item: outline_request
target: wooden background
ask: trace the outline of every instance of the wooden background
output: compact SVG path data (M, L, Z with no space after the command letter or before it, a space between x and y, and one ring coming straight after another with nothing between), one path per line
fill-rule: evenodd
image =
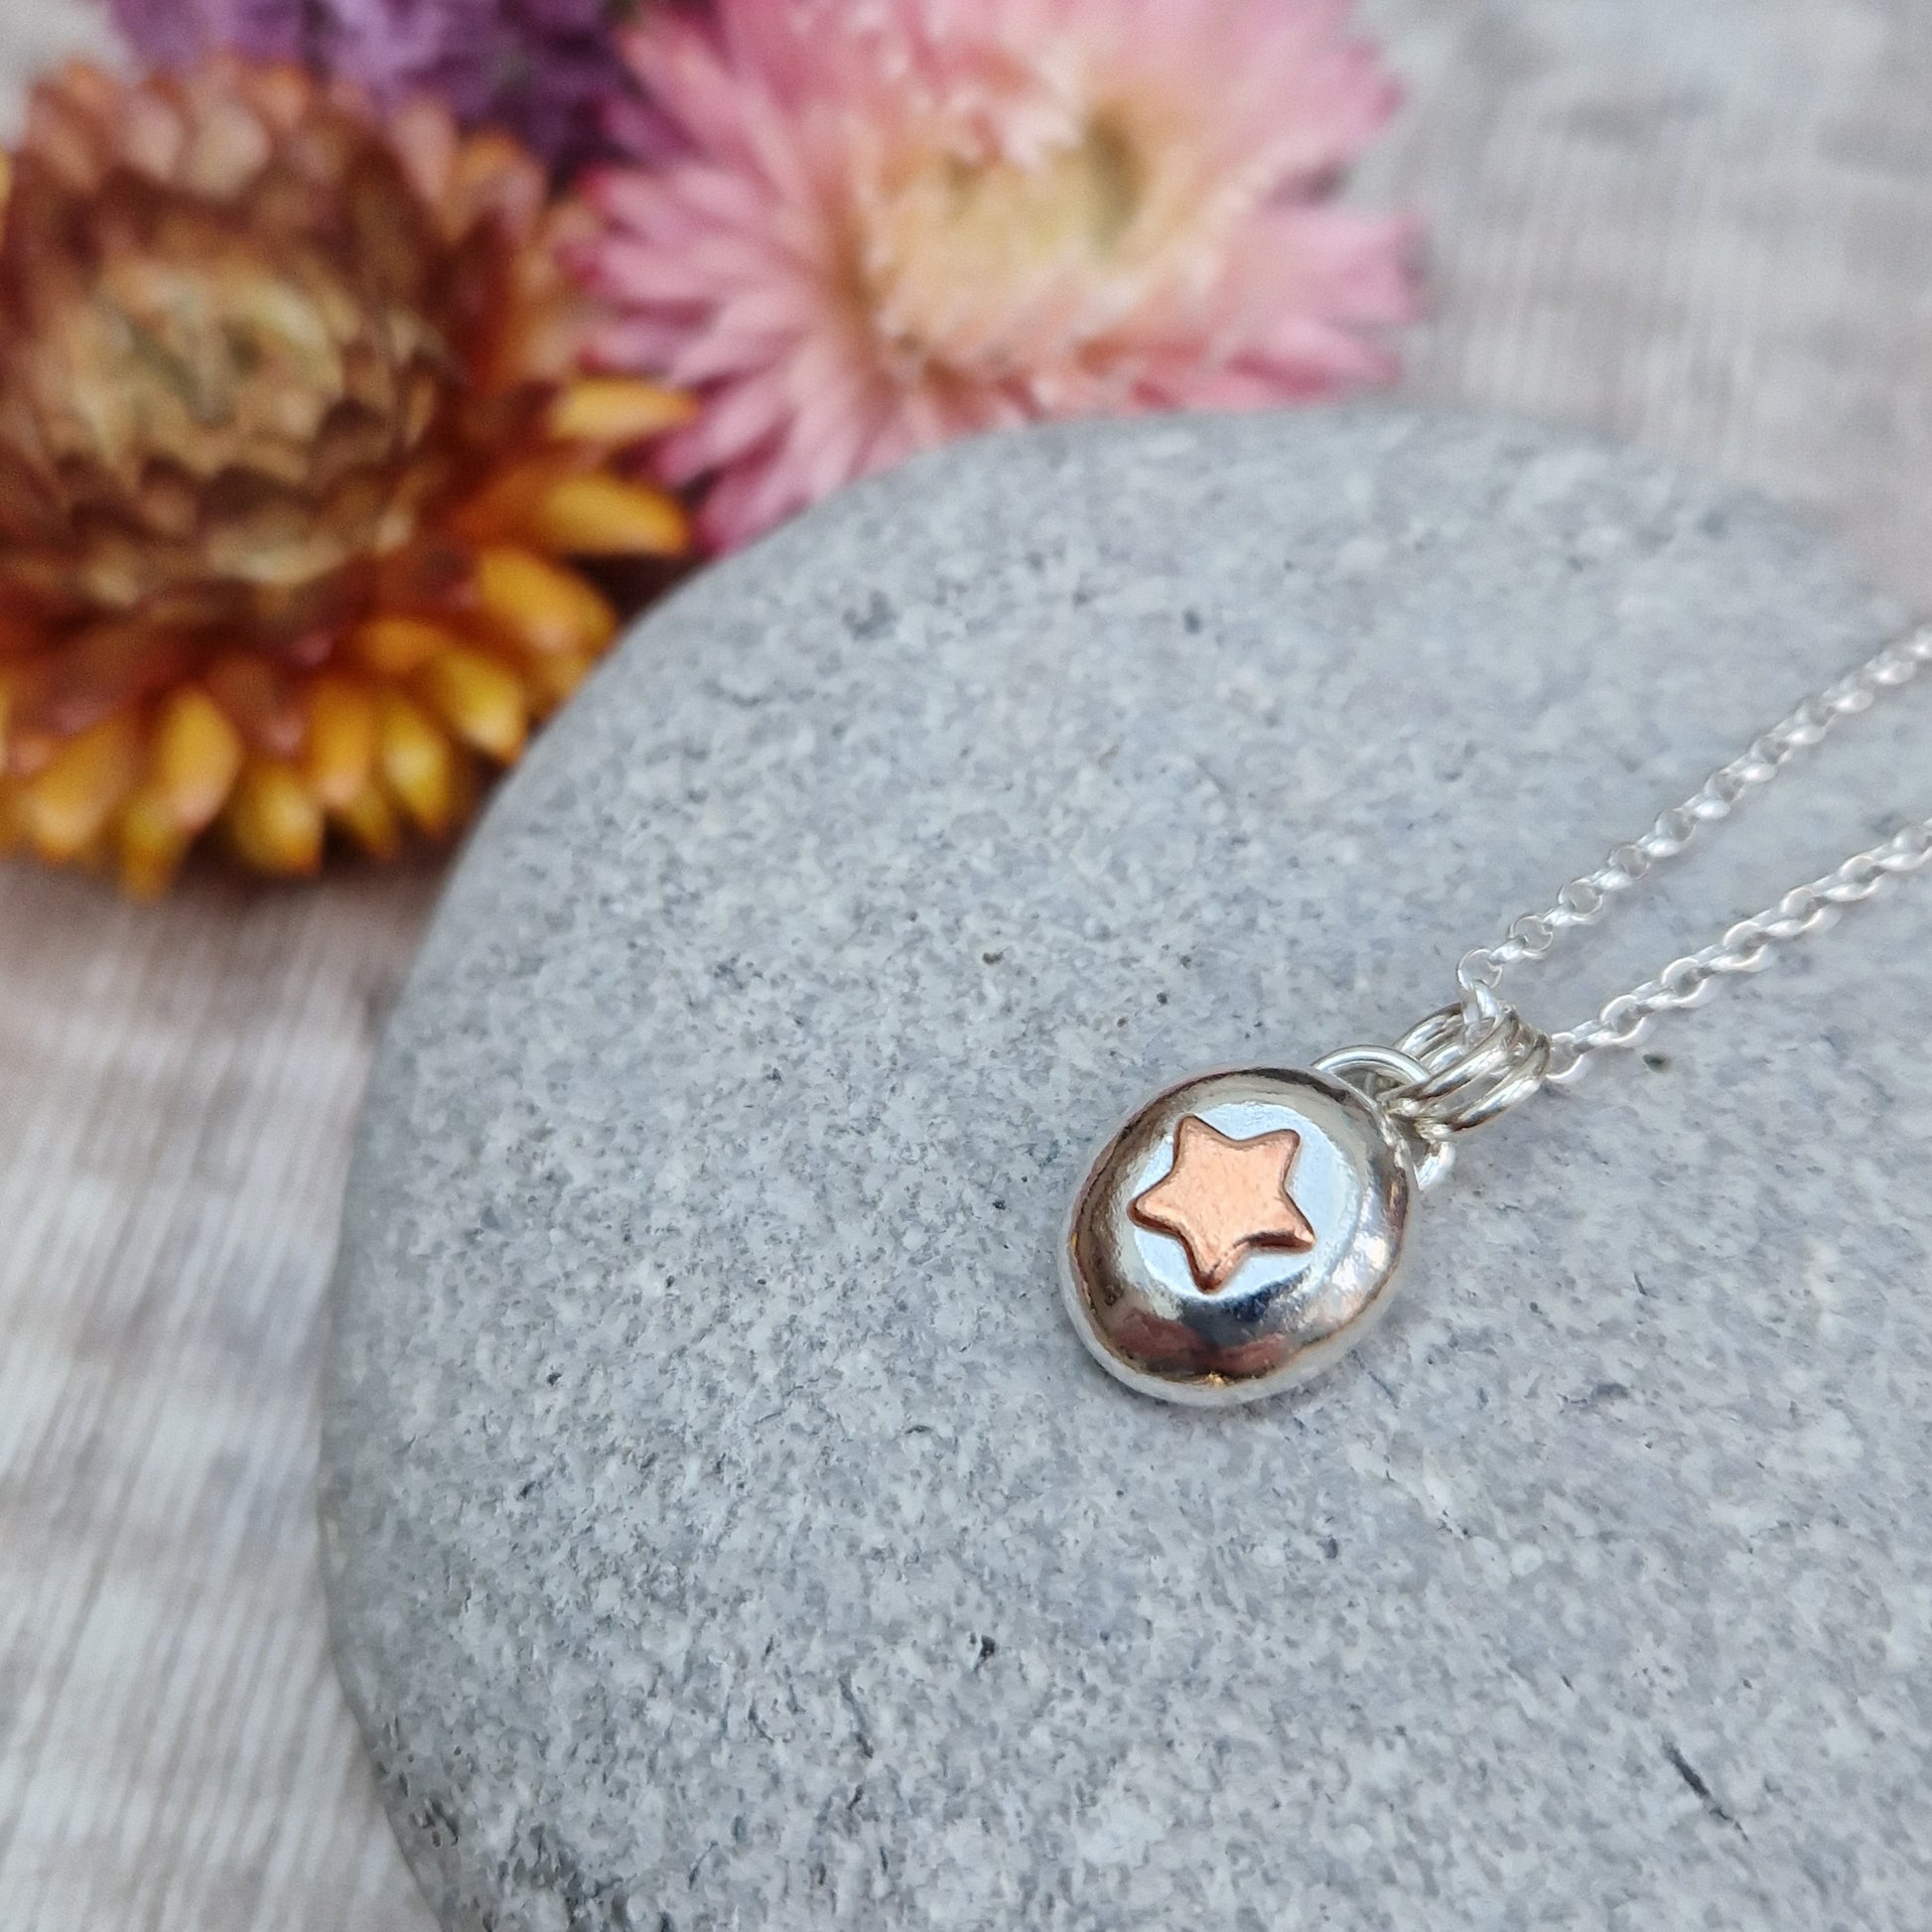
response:
M318 1336L347 1138L375 1034L436 889L435 874L342 875L311 891L256 891L202 879L159 909L130 910L88 884L0 868L0 1932L164 1928L179 1932L426 1932L427 1918L387 1832L328 1664L310 1503ZM1759 486L1840 535L1885 585L1932 607L1932 11L1919 0L1370 0L1365 12L1411 84L1412 106L1362 188L1425 209L1434 231L1436 317L1411 345L1411 388L1592 424L1692 457ZM16 113L19 75L101 30L75 0L3 0L0 112Z

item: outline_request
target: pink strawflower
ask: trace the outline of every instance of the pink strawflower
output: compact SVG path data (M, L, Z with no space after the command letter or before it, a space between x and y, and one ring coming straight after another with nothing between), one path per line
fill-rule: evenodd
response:
M1392 376L1393 360L1371 332L1413 315L1410 219L1336 205L1333 188L1393 112L1398 94L1371 46L1346 34L1350 0L719 0L709 22L652 17L624 38L630 66L684 139L670 157L597 171L587 188L607 226L585 269L620 312L599 345L612 366L664 371L705 397L699 418L660 449L669 482L708 484L702 522L714 546L733 547L850 480L961 434L1051 416L1190 407L1246 408L1310 399Z

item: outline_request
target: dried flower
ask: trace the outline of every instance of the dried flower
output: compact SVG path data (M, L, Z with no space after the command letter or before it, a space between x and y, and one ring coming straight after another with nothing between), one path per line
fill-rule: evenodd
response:
M113 865L131 892L157 892L208 827L258 870L303 874L319 865L330 826L375 855L392 853L408 827L440 836L464 817L482 765L515 759L529 723L560 703L612 638L615 613L563 557L677 552L687 537L676 501L614 474L612 456L688 413L684 400L645 381L579 376L585 303L559 262L584 212L550 201L539 164L504 135L460 137L443 108L419 105L385 129L351 96L298 72L221 62L132 86L80 66L39 87L13 168L0 242L0 834L48 859Z
M630 0L109 0L118 23L139 54L156 65L180 66L224 49L261 62L299 63L319 73L351 78L390 108L425 91L444 99L467 127L491 123L508 128L561 171L603 148L603 117L610 103L633 100L634 88L612 41L613 25L631 11Z
M956 435L1049 415L1280 404L1390 376L1391 359L1367 332L1411 316L1410 221L1333 204L1335 181L1391 114L1397 96L1369 45L1345 37L1345 0L720 0L711 24L658 15L626 38L631 65L687 145L654 166L599 170L585 191L609 225L584 265L591 284L624 311L596 344L612 367L660 366L703 397L699 420L660 447L664 477L712 483L701 521L714 544L735 545L845 482Z

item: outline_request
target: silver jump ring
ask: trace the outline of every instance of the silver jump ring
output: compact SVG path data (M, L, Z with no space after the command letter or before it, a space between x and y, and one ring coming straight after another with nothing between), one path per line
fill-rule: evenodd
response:
M1462 1133L1492 1120L1541 1088L1550 1063L1551 1040L1514 1010L1485 992L1475 998L1479 1017L1472 1025L1466 1002L1449 1006L1429 1016L1402 1038L1400 1049L1426 1066L1428 1076L1391 1101L1392 1110L1426 1132L1432 1127L1448 1133Z
M1429 1078L1429 1069L1411 1054L1385 1046L1359 1045L1331 1052L1316 1061L1313 1069L1350 1087L1380 1113L1388 1114L1387 1099ZM1447 1178L1453 1165L1454 1151L1446 1133L1431 1133L1419 1122L1397 1114L1389 1117L1426 1151L1416 1166L1417 1184L1429 1192ZM1378 1077L1378 1085L1372 1088L1348 1076L1352 1073L1367 1073Z

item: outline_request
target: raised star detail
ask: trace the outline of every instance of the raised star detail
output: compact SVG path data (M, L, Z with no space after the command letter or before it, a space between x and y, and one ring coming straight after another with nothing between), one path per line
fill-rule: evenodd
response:
M1203 1293L1217 1293L1256 1250L1306 1251L1315 1246L1315 1233L1287 1190L1302 1139L1294 1130L1276 1130L1241 1141L1227 1138L1199 1117L1184 1116L1175 1128L1173 1165L1168 1174L1132 1201L1128 1212L1140 1224L1180 1239L1196 1283Z

